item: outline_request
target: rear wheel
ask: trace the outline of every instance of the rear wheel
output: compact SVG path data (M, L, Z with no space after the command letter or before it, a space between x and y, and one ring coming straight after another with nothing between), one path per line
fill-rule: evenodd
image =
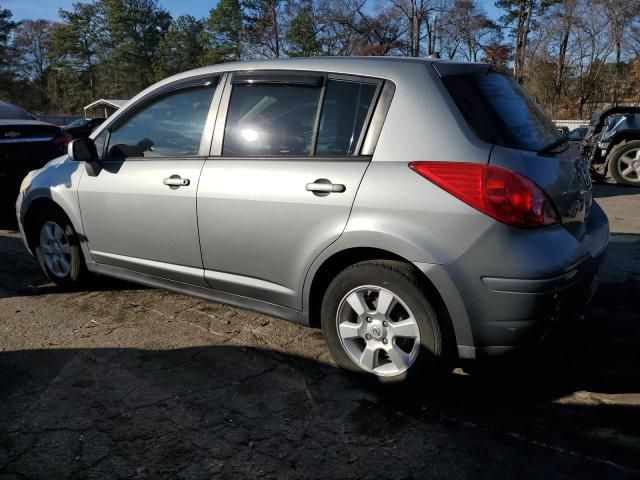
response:
M640 140L631 140L620 144L614 148L610 155L609 166L609 172L616 183L636 186L640 187Z
M36 256L47 277L53 282L61 286L70 287L77 285L86 278L86 269L76 232L67 217L61 212L55 209L48 208L39 214L33 230Z
M421 285L419 276L411 267L401 262L384 260L362 262L349 267L338 274L328 287L323 301L321 317L322 327L330 352L340 367L368 379L384 383L394 383L412 381L440 372L443 365L443 338L436 314Z

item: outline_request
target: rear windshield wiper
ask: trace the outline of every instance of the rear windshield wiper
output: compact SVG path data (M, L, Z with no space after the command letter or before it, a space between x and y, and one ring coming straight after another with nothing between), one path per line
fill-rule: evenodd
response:
M553 150L559 146L568 142L568 135L563 135L547 145L541 148L537 153L539 154L543 154L551 152Z

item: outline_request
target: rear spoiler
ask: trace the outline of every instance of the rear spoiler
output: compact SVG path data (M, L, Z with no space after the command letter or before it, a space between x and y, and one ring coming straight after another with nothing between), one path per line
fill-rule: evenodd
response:
M480 63L471 63L467 62L463 63L459 62L441 61L433 62L432 65L440 77L472 73L487 73L490 71L503 71L500 68L490 64Z

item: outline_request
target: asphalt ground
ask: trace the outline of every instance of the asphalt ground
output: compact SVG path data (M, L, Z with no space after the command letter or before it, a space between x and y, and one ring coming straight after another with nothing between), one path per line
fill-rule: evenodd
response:
M612 239L597 295L581 319L549 338L544 346L521 357L465 366L441 381L410 391L381 393L348 378L333 365L320 332L259 314L104 278L89 290L61 291L46 281L36 262L25 252L9 211L0 222L0 479L56 478L444 478L467 479L522 478L640 478L640 189L597 185L596 197L611 219Z

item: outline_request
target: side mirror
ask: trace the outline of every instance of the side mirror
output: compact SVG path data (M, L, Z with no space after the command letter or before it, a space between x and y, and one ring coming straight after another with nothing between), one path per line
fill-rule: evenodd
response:
M93 163L98 161L98 156L96 147L94 141L90 138L82 138L71 141L68 145L68 155L71 160L89 163Z

